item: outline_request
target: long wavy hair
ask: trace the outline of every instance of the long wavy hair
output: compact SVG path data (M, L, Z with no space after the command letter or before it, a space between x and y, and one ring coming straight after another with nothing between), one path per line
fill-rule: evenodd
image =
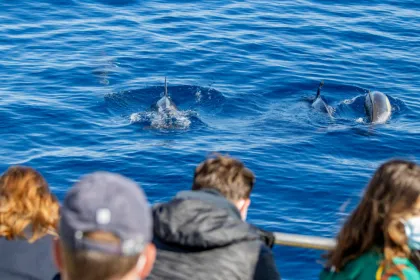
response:
M391 160L379 167L368 185L364 195L361 201L357 207L348 218L337 237L337 246L326 255L327 263L327 267L334 267L336 271L339 271L350 261L357 258L371 249L377 250L384 255L384 265L387 267L392 266L392 258L397 257L411 258L411 256L404 231L404 227L401 221L414 214L414 208L420 197L420 167L412 162L401 160Z
M57 235L57 229L59 218L59 204L56 198L50 191L46 181L39 172L29 167L13 166L8 169L0 178L0 236L10 240L21 238L27 239L31 243L48 234ZM32 231L28 235L28 226Z

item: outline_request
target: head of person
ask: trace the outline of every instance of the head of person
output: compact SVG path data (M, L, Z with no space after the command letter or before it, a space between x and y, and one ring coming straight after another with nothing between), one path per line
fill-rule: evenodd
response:
M255 177L252 171L245 167L242 162L231 157L219 155L214 155L198 165L195 171L192 189L194 190L213 189L218 191L226 198L236 205L240 212L243 220L246 219L248 208L250 204L250 195L255 182Z
M57 199L50 191L47 182L39 172L29 167L17 166L12 166L0 178L0 236L10 240L21 238L27 239L31 243L48 234L56 235L59 218L59 205Z
M378 250L384 254L384 261L385 265L391 265L394 257L410 258L420 244L420 240L416 246L411 234L414 228L418 231L420 227L420 167L412 162L401 160L391 160L380 166L369 183L362 199L357 207L348 218L338 235L336 248L327 254L327 265L339 271L350 261L373 249Z
M69 190L64 200L61 210L61 217L59 229L59 239L54 244L55 261L61 273L61 279L68 280L133 280L146 278L152 268L157 251L152 243L152 221L151 214L147 200L143 191L136 183L129 179L120 175L106 172L96 172L84 177Z

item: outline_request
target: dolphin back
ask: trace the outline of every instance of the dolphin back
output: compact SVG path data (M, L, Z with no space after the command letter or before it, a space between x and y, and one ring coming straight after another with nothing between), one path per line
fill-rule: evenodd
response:
M386 122L389 118L391 114L391 110L392 108L389 100L387 96L381 92L375 91L377 92L370 92L366 95L365 100L365 107L368 117L372 123L382 123Z
M322 111L328 113L329 116L332 117L333 111L331 107L327 105L327 104L321 95L321 90L324 84L324 81L321 81L317 90L317 93L315 98L312 103L312 107L320 111Z
M156 106L158 109L165 110L176 110L177 108L173 101L168 97L167 96L163 96L162 98L157 101Z
M156 103L151 106L151 109L160 112L166 112L166 113L170 112L174 112L177 110L177 106L175 104L171 99L168 94L167 82L167 78L165 76L164 91L164 96L157 101Z

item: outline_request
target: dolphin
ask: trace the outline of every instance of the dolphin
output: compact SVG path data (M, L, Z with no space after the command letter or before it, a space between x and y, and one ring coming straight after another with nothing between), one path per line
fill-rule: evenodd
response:
M391 111L392 107L388 98L384 93L376 91L372 92L369 91L365 98L365 109L370 122L375 123L385 123L389 119L391 115Z
M317 93L315 98L312 102L312 107L318 110L325 112L332 118L333 110L330 106L329 107L321 95L321 90L325 82L321 81L317 90Z
M173 101L171 99L168 94L167 83L166 77L165 76L164 95L164 96L157 101L152 107L156 112L160 113L169 114L173 114L177 112L178 111L177 107Z

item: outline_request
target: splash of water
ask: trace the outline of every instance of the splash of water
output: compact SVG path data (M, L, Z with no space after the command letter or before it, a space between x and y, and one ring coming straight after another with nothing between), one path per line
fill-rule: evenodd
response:
M190 118L195 114L190 111L185 111L163 112L149 111L147 112L134 113L130 115L130 123L143 123L148 124L149 128L160 129L188 129L191 124Z
M195 94L197 104L198 103L201 101L202 97L202 93L200 88L197 88L197 90Z

